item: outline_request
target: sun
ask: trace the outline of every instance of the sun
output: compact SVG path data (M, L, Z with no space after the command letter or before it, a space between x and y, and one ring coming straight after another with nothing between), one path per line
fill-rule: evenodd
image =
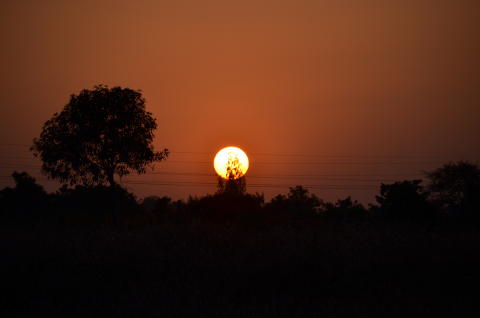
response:
M214 168L217 174L221 177L225 179L237 179L243 177L246 173L249 167L249 161L248 157L245 152L241 149L237 147L230 146L222 149L217 153L214 159Z

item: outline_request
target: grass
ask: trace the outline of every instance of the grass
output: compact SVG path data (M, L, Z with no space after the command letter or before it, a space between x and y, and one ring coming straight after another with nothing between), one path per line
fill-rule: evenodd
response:
M104 226L97 225L69 226L50 225L32 226L2 226L0 232L3 317L83 317L87 316L118 317L402 317L410 315L463 317L476 311L477 296L475 290L480 282L479 265L477 254L480 238L478 228L466 225L444 225L433 227L382 222L339 223L331 220L313 220L309 222L215 222L209 219L167 219L151 224Z

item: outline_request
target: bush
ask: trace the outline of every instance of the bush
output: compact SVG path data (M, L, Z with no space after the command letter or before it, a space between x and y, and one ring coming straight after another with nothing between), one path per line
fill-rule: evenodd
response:
M79 219L88 219L103 218L111 219L114 224L118 221L117 217L139 213L140 207L137 203L135 196L120 186L110 187L101 185L99 186L86 186L78 185L73 188L63 187L56 193L56 208L57 212L62 219L72 218L72 220Z
M354 221L365 220L368 216L368 212L362 204L348 196L347 198L338 200L334 203L329 203L329 202L322 204L322 215L328 218L334 219L340 221Z
M0 191L0 215L9 218L21 218L25 220L28 218L32 220L43 216L47 210L50 201L50 197L41 185L37 184L35 179L25 172L15 172L11 173L15 183L15 188L7 187Z

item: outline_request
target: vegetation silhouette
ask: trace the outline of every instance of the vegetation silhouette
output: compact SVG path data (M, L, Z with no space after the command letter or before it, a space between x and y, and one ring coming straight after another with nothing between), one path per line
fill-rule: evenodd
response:
M478 166L467 161L461 161L457 162L451 162L446 164L441 167L426 173L429 180L428 188L431 193L432 201L439 205L447 213L451 215L480 218L480 170Z
M26 222L33 221L31 220L37 221L44 217L50 207L51 196L47 193L41 185L37 184L35 179L25 172L15 172L12 173L12 177L15 183L15 187L13 188L7 187L0 191L0 216L8 219L19 218Z
M286 195L280 194L274 197L266 206L266 210L271 212L276 211L281 214L285 214L286 213L292 216L297 217L309 216L317 214L320 212L320 207L323 201L318 198L315 194L310 194L308 190L303 187L299 185L289 189L289 193Z
M380 218L381 217L396 220L432 220L435 215L434 206L428 201L429 193L424 190L423 186L421 186L422 180L406 180L399 182L395 182L391 184L381 184L380 191L380 195L376 197L376 201L380 205L373 208Z
M433 187L439 179L435 174L425 188L419 180L406 180L380 186L376 205L367 209L350 197L332 203L322 200L302 186L297 186L265 203L263 194L248 194L245 179L237 183L221 183L216 193L184 201L174 201L165 196L147 197L141 203L125 189L105 185L65 187L49 195L27 173L13 174L17 186L0 190L0 235L2 287L9 292L2 298L0 307L4 316L81 317L100 313L104 316L231 317L339 317L366 316L370 317L441 316L478 316L477 295L470 291L480 284L479 261L475 254L480 240L474 209L464 214L451 209L465 208L466 202L449 199L447 204L437 204L438 196L444 191L453 191L448 187ZM450 172L448 180L475 180L477 169ZM108 210L113 201L117 204L119 222L113 222ZM461 188L454 198L464 198L460 193L479 194L475 187ZM4 222L15 214L19 222ZM25 226L27 220L34 220L35 226ZM430 217L440 222L424 222ZM459 218L468 222L451 222Z
M248 219L258 217L264 203L264 198L263 194L256 193L252 195L247 193L247 186L246 179L243 168L237 156L229 156L226 165L226 173L225 178L218 176L217 191L212 195L208 195L200 198L194 197L190 197L187 203L187 207L193 217L200 215L221 222L229 222L233 220L245 222L248 222Z
M218 176L218 185L216 193L199 198L195 197L190 197L187 202L187 208L190 212L192 217L204 217L221 222L237 220L241 219L245 221L250 218L258 217L264 203L264 195L259 193L251 194L247 193L246 182L245 176L235 178L231 174L229 179L224 179Z
M404 317L408 315L437 316L465 316L477 308L477 296L470 291L480 284L479 261L474 252L480 243L479 227L480 169L470 162L449 163L426 174L427 186L420 180L406 180L380 185L377 204L366 207L349 197L328 203L299 184L265 202L264 194L247 192L247 182L238 161L231 157L227 167L227 179L219 178L217 191L212 194L175 201L166 196L151 196L140 200L115 182L115 176L124 176L131 172L144 173L147 165L166 158L169 151L155 152L151 144L156 123L151 114L147 112L140 92L116 87L96 86L73 96L64 110L46 122L32 149L43 161L43 172L65 184L55 193L48 193L27 172L13 172L15 187L0 190L0 237L2 287L10 292L0 300L1 316L18 316L81 317L94 315L126 317L134 316L197 317L353 317Z
M226 165L226 173L225 178L218 176L217 195L221 195L235 197L240 197L246 195L246 181L242 165L238 157L236 156L229 156Z
M62 224L67 224L110 223L116 224L119 218L128 218L142 212L141 207L138 203L136 197L125 189L119 186L98 185L92 186L77 185L73 188L65 186L61 187L55 195L55 206L56 216Z
M169 209L172 202L172 198L165 196L161 197L155 196L148 196L142 200L141 206L144 211L149 213L162 214L168 213L170 209Z
M216 194L221 195L225 195L234 197L237 196L241 196L245 195L247 190L246 185L246 176L236 178L230 177L232 178L225 179L221 177L218 177L217 190Z
M249 218L263 222L267 219L277 222L288 222L301 219L311 221L315 218L334 219L341 222L358 222L375 219L387 221L436 222L442 219L453 221L458 220L477 222L480 218L479 200L480 196L479 167L467 161L447 164L426 174L428 180L426 187L421 180L409 180L399 181L389 184L381 184L379 193L376 197L377 203L367 208L350 197L340 199L333 203L322 200L302 186L290 187L288 194L279 194L266 203L262 193L249 194L245 177L225 179L219 177L217 191L213 194L197 197L189 197L186 202L180 200L174 201L170 198L153 196L145 198L141 203L130 192L115 184L77 185L73 188L65 185L56 192L49 194L26 172L14 172L12 176L16 187L0 190L0 210L3 217L31 220L38 218L50 219L55 217L66 222L70 217L72 223L81 216L85 220L96 215L115 223L118 216L159 219L164 217L205 218L233 221L241 218L245 220Z
M104 85L97 85L91 90L84 89L78 95L72 94L69 102L60 113L55 113L52 118L44 124L39 138L35 138L31 149L42 161L42 171L49 177L71 185L79 184L88 185L99 185L108 184L112 187L116 186L115 175L121 177L127 175L132 171L140 174L145 172L146 165L166 159L168 152L167 148L159 152L154 151L152 143L157 124L151 113L145 110L145 100L142 96L141 92L127 88L116 87L110 88Z
M344 199L338 199L335 203L325 202L321 202L321 214L327 218L334 219L341 222L357 222L366 220L370 215L369 211L361 204L349 196Z

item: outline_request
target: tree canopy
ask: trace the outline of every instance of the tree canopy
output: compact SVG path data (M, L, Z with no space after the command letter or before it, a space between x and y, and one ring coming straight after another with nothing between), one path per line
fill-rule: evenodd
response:
M411 219L426 218L432 215L432 209L428 202L429 193L425 191L421 184L423 180L405 180L388 184L381 184L380 191L380 195L375 197L378 204L382 216L399 219Z
M470 214L478 212L480 208L480 168L475 164L465 161L447 163L441 167L427 173L427 177L431 180L428 186L432 194L433 199L450 213L455 213Z
M60 113L55 113L51 119L45 122L39 138L35 138L31 149L42 161L42 172L51 178L56 179L63 183L91 185L97 185L108 184L112 186L116 185L115 176L124 176L133 171L140 174L146 172L147 165L166 159L169 153L167 149L157 152L153 148L154 131L157 127L156 119L145 108L145 100L140 91L127 88L117 87L110 88L104 85L96 85L92 90L84 89L78 95L72 94L68 103Z

